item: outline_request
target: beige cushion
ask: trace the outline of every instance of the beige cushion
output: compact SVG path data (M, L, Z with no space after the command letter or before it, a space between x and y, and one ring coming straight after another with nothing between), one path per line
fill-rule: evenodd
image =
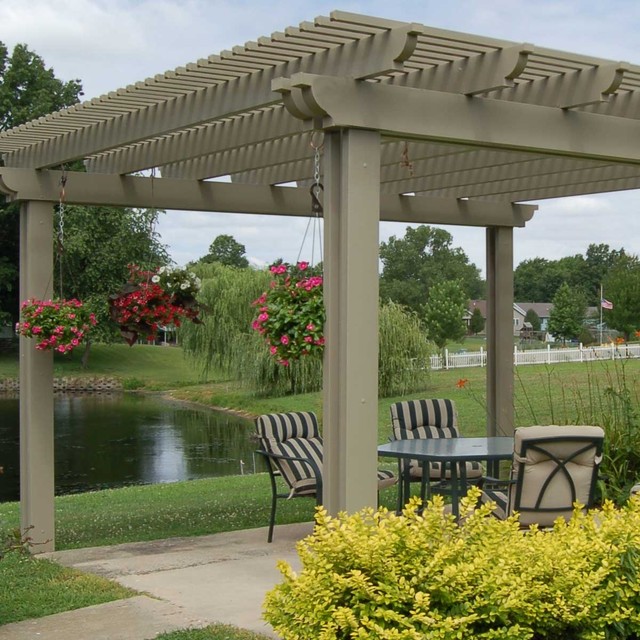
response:
M522 525L537 523L543 526L550 526L560 515L566 519L572 515L574 501L589 506L592 485L600 460L596 445L602 443L604 432L600 427L588 426L535 426L516 429L514 443L514 459L511 478L516 481L520 472L524 476L510 487L508 512L519 511ZM522 489L518 500L517 492L520 484ZM535 444L532 442L541 439L546 440Z

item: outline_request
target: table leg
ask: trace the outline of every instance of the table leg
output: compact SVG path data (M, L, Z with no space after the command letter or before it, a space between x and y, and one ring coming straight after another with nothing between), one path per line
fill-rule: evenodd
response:
M452 461L450 470L451 490L451 494L452 512L457 522L459 518L459 510L458 483L458 472L457 474L458 464Z

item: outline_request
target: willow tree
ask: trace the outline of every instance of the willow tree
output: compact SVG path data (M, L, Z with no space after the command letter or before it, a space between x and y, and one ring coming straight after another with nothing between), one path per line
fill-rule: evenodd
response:
M379 369L378 388L379 396L386 397L402 395L426 389L430 380L430 357L434 351L433 344L427 340L426 331L417 314L396 303L390 302L381 305L379 313Z
M197 299L203 307L202 325L187 323L180 328L180 339L185 355L200 368L204 377L216 371L238 381L249 391L260 396L277 396L306 393L322 390L322 359L312 355L291 361L289 366L281 366L270 353L266 341L251 327L257 311L253 303L269 286L272 276L268 271L235 268L214 263L193 265L202 282L202 287ZM380 307L379 358L379 392L380 396L399 395L425 389L429 380L429 358L433 349L417 316L396 303L386 303Z
M252 304L269 285L271 275L266 271L233 268L217 263L193 265L193 269L202 280L202 286L197 298L203 308L201 319L203 324L197 325L186 323L180 329L179 336L185 355L201 369L203 375L207 377L213 370L232 377L236 377L238 351L242 345L253 341L251 323L256 310Z

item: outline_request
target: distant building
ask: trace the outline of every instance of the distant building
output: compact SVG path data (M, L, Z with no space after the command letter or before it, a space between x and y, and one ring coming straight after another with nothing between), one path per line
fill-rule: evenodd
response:
M513 304L513 336L520 336L525 324L526 313L531 309L535 310L541 321L541 332L546 332L548 325L550 314L554 304L548 303L541 303L517 302ZM464 317L465 322L468 328L474 309L478 308L486 321L486 300L471 300ZM482 331L478 335L484 335L486 331Z

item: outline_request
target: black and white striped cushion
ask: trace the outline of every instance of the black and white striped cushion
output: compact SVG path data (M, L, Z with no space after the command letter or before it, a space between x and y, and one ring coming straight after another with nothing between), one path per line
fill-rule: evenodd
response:
M445 437L458 437L457 415L453 402L448 399L423 399L395 403L390 407L393 432L395 439L405 439Z
M454 403L448 399L422 399L394 403L390 408L392 423L393 437L397 440L406 439L451 438L460 436L457 419L457 414ZM446 469L443 476L441 463L435 462L430 464L430 479L450 479L450 470ZM466 478L478 478L482 476L483 470L480 462L466 462ZM422 467L418 461L410 460L410 477L422 478Z
M317 418L313 412L291 412L287 413L261 415L256 421L256 429L262 445L267 452L288 457L304 458L314 461L318 468L322 470L322 440L320 436ZM301 495L314 494L316 490L316 479L313 465L293 460L288 461L275 458L273 462L290 488L292 495Z
M316 481L314 467L322 473L323 444L319 431L317 417L313 412L292 412L286 413L262 415L256 419L256 430L264 451L286 457L303 458L311 461L311 464L295 460L272 459L275 465L291 489L290 497L300 495L313 495L316 491ZM396 478L392 471L378 470L377 474L378 490L396 483Z

